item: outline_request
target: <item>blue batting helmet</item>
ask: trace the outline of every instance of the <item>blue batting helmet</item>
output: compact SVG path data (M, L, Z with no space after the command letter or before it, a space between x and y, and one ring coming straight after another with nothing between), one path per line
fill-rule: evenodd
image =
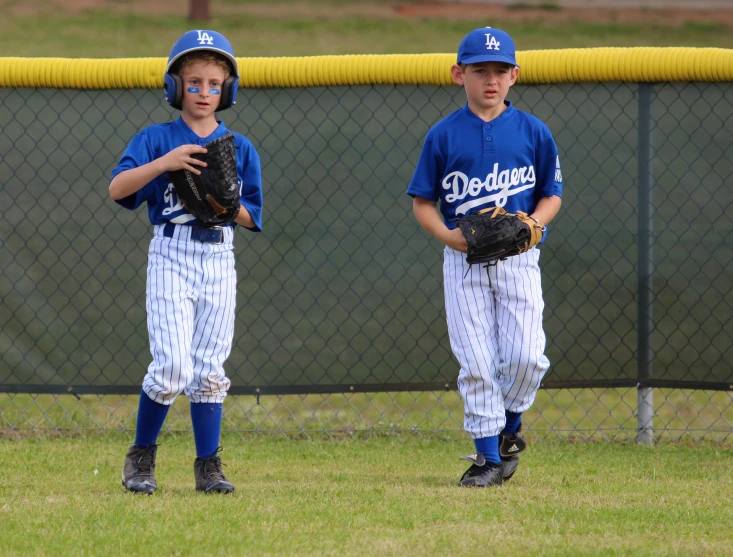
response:
M180 110L183 94L183 86L180 76L170 72L175 64L182 56L195 51L209 51L219 54L229 61L234 72L222 83L220 104L216 111L227 109L234 104L239 81L238 65L230 43L223 35L217 32L208 30L193 30L185 33L173 46L169 56L164 79L164 86L165 98L170 105Z

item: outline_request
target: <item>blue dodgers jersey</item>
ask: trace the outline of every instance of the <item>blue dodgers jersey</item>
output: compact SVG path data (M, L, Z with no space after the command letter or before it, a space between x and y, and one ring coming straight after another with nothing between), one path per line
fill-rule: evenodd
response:
M203 146L207 143L224 135L229 131L222 122L209 137L201 138L179 117L175 122L151 125L140 132L132 139L116 168L112 172L111 179L124 171L139 167L161 157L177 147L186 144L195 144ZM147 202L150 222L155 225L169 222L177 224L201 224L183 206L177 197L174 187L168 178L167 173L163 173L135 193L116 202L124 207L133 210L138 208L143 202ZM241 203L247 209L256 226L250 230L261 231L263 198L261 179L261 169L259 157L254 147L249 140L240 134L232 132L234 136L237 161Z
M419 161L407 193L440 203L440 210L448 229L456 229L458 219L486 208L502 207L511 214L521 210L531 215L540 199L552 196L562 196L562 176L557 148L548 127L536 117L515 108L506 100L507 108L500 116L490 122L485 122L468 109L468 104L443 119L428 132Z

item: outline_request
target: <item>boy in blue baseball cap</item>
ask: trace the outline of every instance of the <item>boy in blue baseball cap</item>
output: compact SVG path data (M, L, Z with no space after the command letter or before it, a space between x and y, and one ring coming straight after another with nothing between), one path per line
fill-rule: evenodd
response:
M416 170L407 192L413 199L413 211L420 225L444 244L444 292L450 344L459 365L458 387L464 401L464 427L474 440L475 453L461 458L472 463L458 482L460 486L487 487L499 485L513 476L526 443L520 435L522 414L531 406L550 362L544 354L546 340L542 324L543 303L539 264L540 250L535 247L490 266L470 266L466 261L467 242L457 224L463 216L498 207L512 214L522 210L544 228L543 241L546 237L546 226L560 210L563 183L557 148L550 130L538 118L517 109L505 98L519 75L513 38L502 30L488 27L472 30L460 43L456 63L450 68L454 82L464 87L468 103L443 119L428 132Z
M172 122L148 126L133 138L112 174L109 190L110 196L123 207L133 210L146 202L153 233L148 258L146 298L147 321L152 359L142 384L134 443L126 454L121 481L128 491L149 494L157 490L155 476L157 440L170 406L180 393L185 393L189 400L197 456L194 462L195 490L205 492L231 493L236 489L223 474L222 463L218 456L223 402L230 385L223 366L231 351L235 318L236 274L234 266L233 243L235 228L241 227L256 232L261 231L263 202L259 156L251 142L244 136L228 130L215 114L234 105L239 78L238 64L229 41L216 31L194 30L184 34L172 47L164 77L164 91L167 102L182 114ZM193 156L207 151L205 145L230 133L234 136L241 208L233 223L222 226L204 226L181 203L167 173L181 168L197 175L206 163Z

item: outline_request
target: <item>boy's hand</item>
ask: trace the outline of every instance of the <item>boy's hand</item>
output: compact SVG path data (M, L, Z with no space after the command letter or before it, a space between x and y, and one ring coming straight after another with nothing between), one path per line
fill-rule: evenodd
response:
M442 235L440 239L444 244L453 249L460 252L465 253L467 252L468 246L467 242L459 227L452 230L446 230L445 234Z
M201 174L200 170L196 169L193 165L206 167L207 163L192 156L195 154L203 154L207 153L207 149L197 145L190 144L188 145L183 145L173 150L161 157L161 161L164 166L164 171L186 170L197 175Z

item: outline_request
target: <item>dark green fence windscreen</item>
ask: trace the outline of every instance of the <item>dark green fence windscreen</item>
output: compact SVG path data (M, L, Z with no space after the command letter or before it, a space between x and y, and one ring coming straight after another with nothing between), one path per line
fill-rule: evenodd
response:
M464 103L463 89L426 86L362 86L300 89L241 89L236 108L220 114L229 127L249 137L262 157L265 204L263 234L238 230L235 239L238 291L234 346L226 367L235 393L279 393L455 389L458 367L449 350L443 305L440 245L415 223L406 191L428 127ZM644 384L733 390L733 254L729 246L733 221L733 86L729 83L633 84L607 83L514 87L509 97L517 107L539 116L551 128L559 148L565 184L563 206L541 251L550 369L543 386L616 386ZM145 313L146 252L152 231L144 207L134 213L118 207L108 196L109 175L132 136L144 126L178 117L157 91L87 91L43 89L0 89L0 390L15 392L137 393L150 360Z

